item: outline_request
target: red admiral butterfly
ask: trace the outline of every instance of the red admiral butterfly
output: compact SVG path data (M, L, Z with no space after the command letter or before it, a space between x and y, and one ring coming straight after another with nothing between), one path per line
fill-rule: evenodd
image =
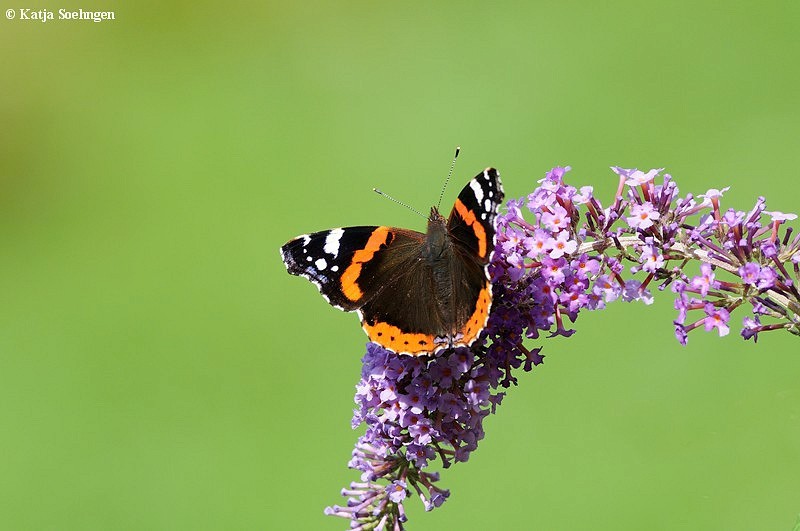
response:
M492 297L488 268L495 242L494 220L503 195L499 173L493 168L488 168L471 180L460 193L447 220L440 214L437 207L431 207L426 234L410 230L383 226L365 226L340 228L299 236L282 246L281 255L289 273L307 278L317 286L325 299L336 308L346 311L357 311L369 339L385 348L401 354L420 355L434 353L442 349L472 344L487 323Z

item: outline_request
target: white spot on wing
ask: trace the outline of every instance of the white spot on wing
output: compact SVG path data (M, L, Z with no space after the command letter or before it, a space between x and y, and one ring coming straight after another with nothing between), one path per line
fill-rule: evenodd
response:
M483 200L484 194L483 190L480 184L477 180L474 179L469 182L469 185L475 195L478 203L479 203Z
M492 202L491 200L487 198L485 201L484 205L484 209L487 211L492 211Z
M338 255L341 236L342 236L344 232L343 229L339 228L330 231L326 237L324 247L324 252L331 255L335 257Z
M335 265L331 267L331 271L336 272L339 270L339 266L337 265Z
M327 267L327 263L325 259L324 258L320 258L315 261L315 266L321 271L326 269Z

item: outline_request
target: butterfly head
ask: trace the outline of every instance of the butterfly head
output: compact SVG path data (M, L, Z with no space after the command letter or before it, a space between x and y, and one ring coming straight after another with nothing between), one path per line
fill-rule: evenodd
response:
M439 220L443 220L444 218L440 213L437 206L432 206L431 209L428 220L430 222L428 223Z
M446 232L447 221L440 213L437 207L433 206L431 209L430 214L428 218L427 230L428 234L435 232Z

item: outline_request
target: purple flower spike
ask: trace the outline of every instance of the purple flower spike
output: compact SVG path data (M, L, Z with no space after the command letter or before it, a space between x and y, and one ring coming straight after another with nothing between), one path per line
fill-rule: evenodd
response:
M800 237L785 227L796 215L765 211L765 200L759 197L751 211L722 210L721 200L727 188L708 190L698 202L692 194L681 197L670 174L655 182L662 169L646 171L611 167L618 178L618 189L609 206L604 206L589 186L577 187L564 182L570 167L554 167L528 196L507 202L506 212L496 216L496 242L489 269L492 286L492 305L487 324L473 345L444 351L435 356L403 357L370 343L363 358L361 378L356 387L353 427L366 426L355 447L349 466L361 473L361 479L342 491L348 504L326 508L324 513L349 519L352 529L401 531L407 519L404 504L416 493L427 511L443 505L451 493L438 485L440 474L427 471L433 463L445 468L468 460L484 437L483 420L500 406L507 390L518 383L520 375L543 363L542 346L531 347L530 341L577 333L574 326L582 310L601 310L614 300L652 304L651 282L662 292L669 286L675 295L674 336L684 346L690 333L699 327L728 336L731 313L748 304L753 315L743 318L741 336L756 342L761 333L782 329L800 335L800 291ZM686 265L699 263L700 275L683 272ZM762 212L771 218L762 224Z

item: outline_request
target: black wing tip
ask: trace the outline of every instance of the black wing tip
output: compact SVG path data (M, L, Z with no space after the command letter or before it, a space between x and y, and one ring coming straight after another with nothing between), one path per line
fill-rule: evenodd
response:
M497 183L498 190L499 194L498 203L501 202L504 197L503 187L499 172L496 168L492 167L487 167L484 171L484 175L491 179L494 179Z
M281 257L285 267L288 273L294 275L299 275L301 270L292 256L284 253L283 248L281 248Z
M297 242L304 237L303 236L299 236L280 247L279 251L283 262L289 274L301 276L305 269L301 267L294 255L293 248L297 248Z

